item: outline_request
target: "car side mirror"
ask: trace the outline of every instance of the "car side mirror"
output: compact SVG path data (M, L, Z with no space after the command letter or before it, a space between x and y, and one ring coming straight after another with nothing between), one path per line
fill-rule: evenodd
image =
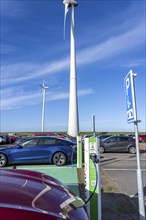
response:
M17 149L19 149L24 148L20 145L16 145L15 148Z

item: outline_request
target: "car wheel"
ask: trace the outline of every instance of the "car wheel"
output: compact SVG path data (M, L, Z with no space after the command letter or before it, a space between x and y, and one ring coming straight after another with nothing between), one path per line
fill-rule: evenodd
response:
M136 152L136 147L132 146L130 147L129 147L128 151L130 152L128 153L135 154Z
M105 150L103 146L100 147L100 152L101 154L105 152Z
M4 154L0 153L0 167L4 167L7 163L7 158Z
M66 164L66 159L67 161L66 156L65 154L61 152L58 152L53 155L53 159L52 160L54 165L58 166L62 166Z

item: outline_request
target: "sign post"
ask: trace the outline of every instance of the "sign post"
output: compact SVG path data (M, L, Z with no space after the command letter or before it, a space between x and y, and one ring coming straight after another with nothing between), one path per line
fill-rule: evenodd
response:
M95 138L95 115L92 115L92 127L93 135Z
M141 220L145 220L145 213L144 200L143 187L142 180L142 176L140 164L139 144L138 135L138 123L140 122L137 118L136 100L135 93L134 78L138 74L134 74L131 69L127 75L126 74L125 81L126 100L127 119L128 124L129 123L133 122L134 124L135 136L136 146L137 164L137 184L138 192L139 210L139 219Z

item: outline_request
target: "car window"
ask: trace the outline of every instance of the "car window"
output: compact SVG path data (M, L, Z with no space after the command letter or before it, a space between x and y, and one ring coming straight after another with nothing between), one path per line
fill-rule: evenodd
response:
M56 139L56 140L55 144L58 145L63 145L64 143L64 141L59 139Z
M130 140L126 137L118 137L118 141L120 142L124 142Z
M108 142L113 143L111 142L116 142L117 140L117 138L115 137L110 137L112 138L108 138L107 141Z
M56 139L52 138L40 138L38 145L46 145L44 146L48 145L46 146L51 145L49 146L54 145L55 145L55 143Z
M30 139L26 141L24 141L23 143L19 144L24 147L29 147L36 146L38 141L38 139L36 138L34 139Z
M53 138L40 138L38 145L42 145L46 146L47 144L47 146L58 145L63 145L64 141L59 139Z

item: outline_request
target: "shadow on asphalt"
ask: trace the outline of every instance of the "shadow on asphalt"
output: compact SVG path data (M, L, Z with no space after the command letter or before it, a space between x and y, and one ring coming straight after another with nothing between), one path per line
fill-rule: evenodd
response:
M139 220L139 216L138 209L135 205L130 197L126 195L118 193L108 193L102 192L102 220L123 220Z
M124 194L113 192L109 193L102 191L101 194L101 207L102 215L101 213L102 220L139 220L139 216L138 209L135 205L130 197ZM79 184L80 192L80 196L85 202L89 198L85 198L85 195L84 184Z
M129 154L127 155L125 156L127 157L120 157L122 158L117 157L107 158L104 159L104 156L99 157L101 158L100 162L101 166L103 162L105 166L106 165L120 161L127 160L128 158L132 158L136 157L136 154L131 154L133 155Z
M138 209L139 206L138 201L138 193L137 193L133 196L132 196L131 200L135 207ZM144 200L145 212L146 214L146 197L145 195ZM146 187L144 187L143 190L143 194L146 195Z

